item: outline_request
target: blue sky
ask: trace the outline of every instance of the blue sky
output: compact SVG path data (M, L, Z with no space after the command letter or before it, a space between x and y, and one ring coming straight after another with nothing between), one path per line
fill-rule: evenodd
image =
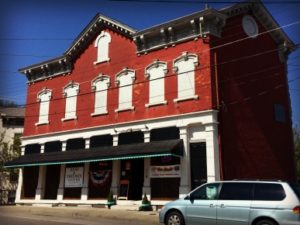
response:
M0 99L5 99L17 102L20 105L24 105L26 96L26 77L17 72L19 68L25 67L48 59L62 55L76 37L97 13L100 13L117 20L139 30L179 17L201 10L205 7L205 1L189 0L184 0L142 1L90 0L10 0L1 2L0 31ZM290 55L288 63L288 75L292 108L293 124L300 128L300 50L297 50ZM281 26L300 21L300 1L294 0L296 3L287 2L280 0L267 0L266 7ZM300 43L300 23L289 27L284 30L296 44ZM208 6L218 9L228 5L235 4L230 1L214 1Z

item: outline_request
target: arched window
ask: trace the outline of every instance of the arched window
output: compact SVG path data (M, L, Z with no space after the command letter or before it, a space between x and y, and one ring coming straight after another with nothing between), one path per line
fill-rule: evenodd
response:
M104 31L103 30L97 38L95 42L95 46L97 49L97 60L95 63L95 64L108 61L110 60L109 55L109 45L111 41L111 37L109 33Z
M195 68L198 64L198 59L197 55L184 52L181 56L174 60L174 71L178 74L177 76L178 90L178 94L176 99L174 99L174 102L182 101L190 99L197 99L198 97L195 93Z
M119 86L119 98L118 108L116 111L116 112L128 110L133 110L134 108L132 104L132 103L133 83L135 79L135 72L126 68L116 75L116 82L117 86Z
M92 82L92 88L95 92L95 98L94 113L90 114L93 116L104 114L107 114L107 91L110 84L110 79L108 76L100 75Z
M65 85L64 91L63 93L66 99L65 112L65 116L62 120L62 121L74 119L77 119L76 113L77 97L77 96L79 92L79 84L77 84L72 81L66 86Z
M48 119L49 115L49 109L50 101L52 94L51 90L44 88L43 90L39 92L37 97L37 101L40 102L39 109L39 119L36 125L48 124L49 123Z
M165 81L164 77L167 72L167 64L163 62L157 61L156 61L150 65L146 68L146 75L149 80L149 103L145 105L147 107L155 105L163 104L167 103L165 99Z

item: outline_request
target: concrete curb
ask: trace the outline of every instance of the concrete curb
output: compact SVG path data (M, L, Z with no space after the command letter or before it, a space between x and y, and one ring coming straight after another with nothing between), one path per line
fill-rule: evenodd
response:
M69 217L84 219L90 219L88 220L99 218L112 219L126 221L136 220L137 221L144 221L147 225L154 224L158 225L158 212L143 212L135 210L123 209L111 209L111 210L104 208L82 207L72 207L68 206L60 207L49 207L27 206L0 206L0 214L15 214L17 215L24 214L28 215L29 214L42 216Z

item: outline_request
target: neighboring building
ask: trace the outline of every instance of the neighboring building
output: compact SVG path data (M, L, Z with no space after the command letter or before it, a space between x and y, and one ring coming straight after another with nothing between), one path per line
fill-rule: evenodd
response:
M11 150L11 147L14 143L14 141L20 138L23 132L25 108L0 108L0 141L1 139L0 152L1 156L3 156L3 151L5 147L4 145L7 145L7 150ZM14 203L15 194L17 187L17 174L13 172L4 171L0 171L0 205L3 204ZM11 155L14 155L14 152L10 152Z
M252 1L217 10L211 8L140 31L135 30L121 23L99 14L86 27L63 55L57 58L21 69L28 79L27 103L23 143L23 156L7 164L7 167L21 167L16 203L75 204L96 204L105 203L110 189L119 199L140 200L145 192L154 203L159 203L185 195L193 188L207 181L230 179L274 179L295 180L291 120L291 112L287 81L287 56L296 47L280 28L260 1Z

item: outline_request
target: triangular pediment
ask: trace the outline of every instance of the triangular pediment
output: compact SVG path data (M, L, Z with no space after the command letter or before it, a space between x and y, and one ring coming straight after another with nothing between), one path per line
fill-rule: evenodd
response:
M73 67L73 63L78 57L96 37L100 34L102 30L107 29L111 30L127 38L131 39L136 30L124 24L105 16L101 14L97 14L91 21L83 30L72 43L70 47L66 50L62 56L55 58L24 68L20 69L19 71L27 76L28 80L36 81L46 79L51 76L51 77L71 72Z

